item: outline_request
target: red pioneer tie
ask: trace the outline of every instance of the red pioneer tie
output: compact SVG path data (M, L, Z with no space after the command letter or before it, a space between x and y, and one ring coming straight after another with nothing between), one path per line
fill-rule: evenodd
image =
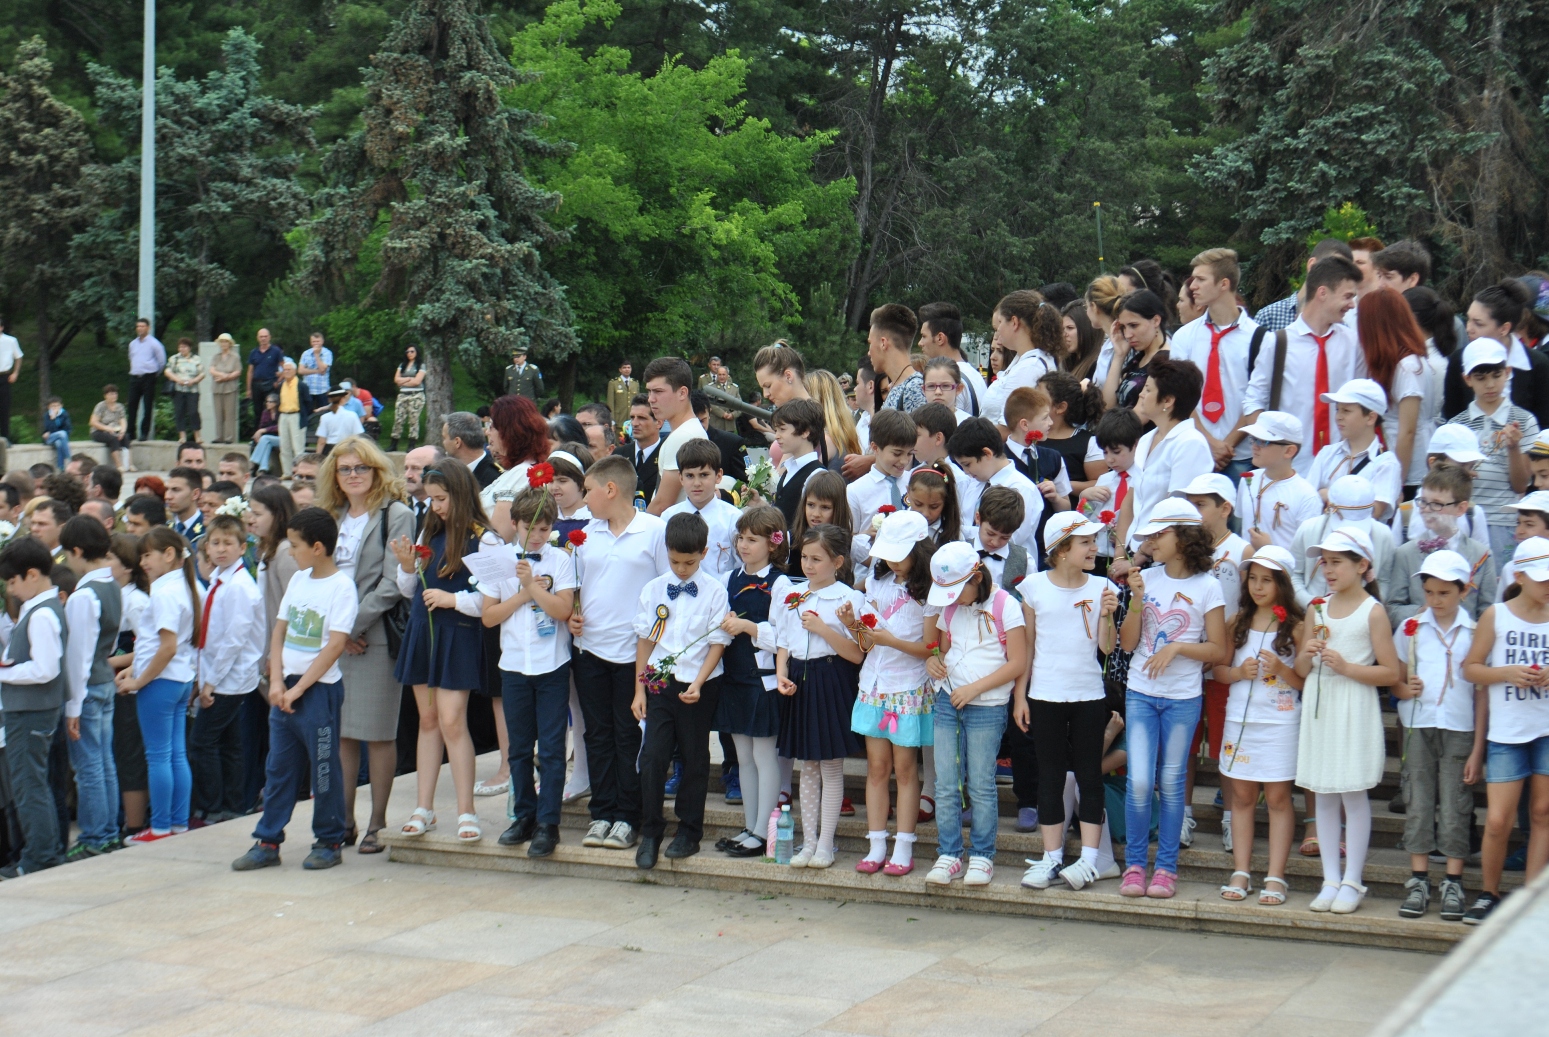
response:
M1121 507L1127 494L1127 487L1128 475L1127 471L1118 472L1119 484L1114 496L1113 509L1116 514Z
M1315 372L1314 435L1313 451L1314 455L1331 441L1330 420L1330 408L1328 403L1324 401L1323 396L1330 392L1328 362L1325 346L1334 333L1332 328L1322 336L1308 332L1318 345L1318 352Z
M1224 394L1221 375L1221 361L1219 347L1221 340L1238 326L1237 321L1223 329L1216 328L1207 316L1205 325L1211 336L1210 351L1206 366L1201 408L1206 420L1212 422L1219 421L1224 412Z
M205 646L209 624L211 604L217 591L222 584L222 579L217 579L210 589L205 602L197 646L201 651Z

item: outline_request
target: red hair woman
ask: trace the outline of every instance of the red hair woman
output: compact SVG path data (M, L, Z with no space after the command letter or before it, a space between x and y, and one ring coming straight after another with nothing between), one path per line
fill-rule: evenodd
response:
M1426 470L1426 454L1431 432L1438 423L1442 397L1441 377L1427 361L1426 336L1401 293L1385 286L1360 297L1357 314L1358 331L1369 376L1385 389L1389 403L1381 429L1386 446L1398 455L1406 487L1417 487Z

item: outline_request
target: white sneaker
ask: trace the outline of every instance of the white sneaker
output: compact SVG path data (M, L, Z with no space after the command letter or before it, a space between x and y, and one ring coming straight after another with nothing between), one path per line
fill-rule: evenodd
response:
M1186 814L1184 817L1179 840L1181 847L1186 848L1191 847L1197 823L1193 817Z
M993 862L987 858L971 855L967 872L964 879L965 886L982 886L989 885L993 879L994 871Z
M816 848L811 845L804 844L798 852L791 859L789 866L796 868L805 868L809 866L815 857Z
M926 883L945 886L950 884L953 879L961 875L964 869L961 859L955 856L941 855L925 877Z
M1224 811L1222 817L1222 840L1224 850L1229 853L1233 851L1233 835L1231 813L1230 811Z
M1062 862L1051 861L1047 856L1038 860L1026 859L1025 862L1031 866L1025 871L1020 883L1024 888L1037 889L1047 889L1062 870Z
M1108 867L1097 871L1097 880L1106 880L1119 878L1122 873L1122 869L1116 859Z
M1061 869L1059 876L1074 890L1080 890L1085 886L1098 880L1099 874L1094 864L1083 858L1079 858Z
M611 823L604 820L597 820L590 823L582 842L583 847L604 847L606 838L612 827Z
M605 848L616 849L626 849L636 843L637 837L635 830L629 823L620 821L613 824L602 844Z

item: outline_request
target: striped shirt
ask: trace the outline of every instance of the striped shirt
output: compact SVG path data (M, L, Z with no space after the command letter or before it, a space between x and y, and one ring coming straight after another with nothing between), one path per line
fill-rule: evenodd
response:
M1509 484L1509 452L1500 437L1500 430L1513 421L1521 427L1523 444L1538 434L1539 426L1533 414L1505 399L1493 414L1485 414L1474 402L1450 422L1465 426L1475 433L1485 458L1476 465L1472 495L1474 503L1483 506L1490 526L1515 527L1516 513L1504 507L1514 502L1521 496Z

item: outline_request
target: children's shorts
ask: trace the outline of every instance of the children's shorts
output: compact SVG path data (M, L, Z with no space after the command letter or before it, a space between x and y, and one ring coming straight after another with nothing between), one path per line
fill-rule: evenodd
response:
M1487 783L1505 783L1525 780L1531 775L1549 775L1549 736L1542 736L1528 742L1512 744L1487 741L1486 778Z

